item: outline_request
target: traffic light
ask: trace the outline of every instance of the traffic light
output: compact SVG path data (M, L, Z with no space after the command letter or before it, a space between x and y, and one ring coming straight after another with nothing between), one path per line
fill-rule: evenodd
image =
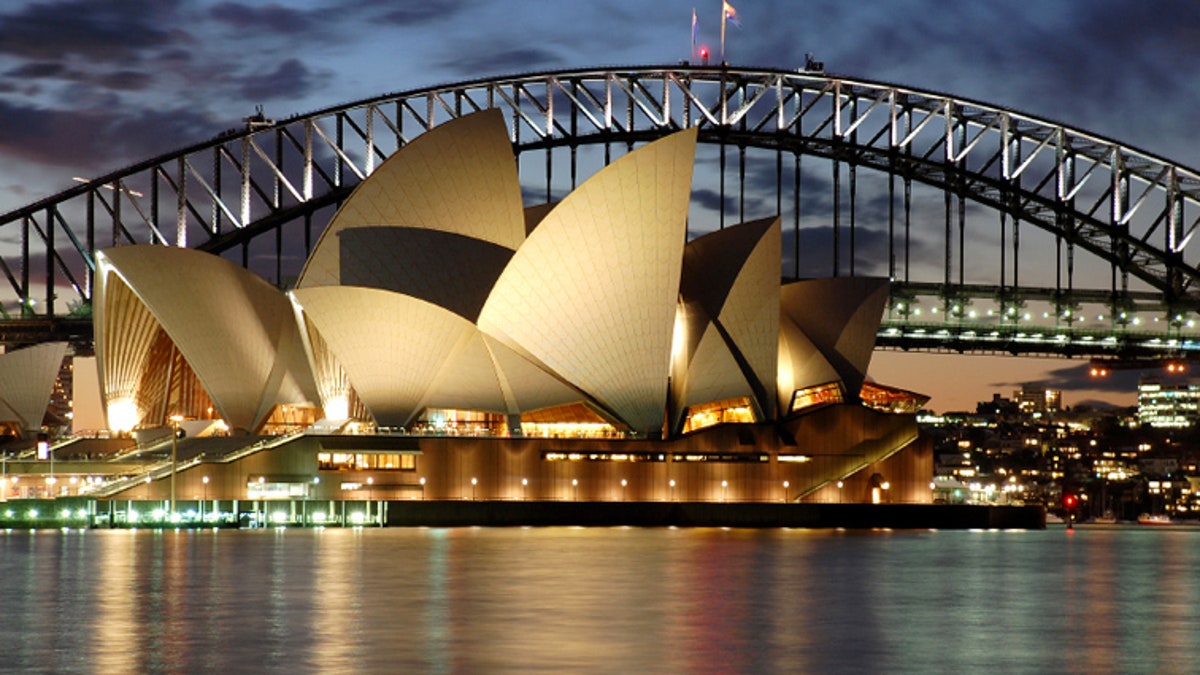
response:
M1073 511L1077 504L1077 498L1072 494L1066 494L1063 499L1063 504L1066 509L1070 511Z

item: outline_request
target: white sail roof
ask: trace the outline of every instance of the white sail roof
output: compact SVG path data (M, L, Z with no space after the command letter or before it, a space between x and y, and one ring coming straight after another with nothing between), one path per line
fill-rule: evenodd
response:
M96 339L105 398L132 397L145 364L146 354L160 325L196 374L223 419L233 429L256 430L276 404L307 404L316 401L315 385L309 371L291 307L285 296L262 278L222 258L197 250L153 245L116 247L98 252Z
M347 228L376 227L426 228L483 240L514 251L525 238L525 219L515 161L503 115L494 108L448 121L418 136L387 159L356 188L323 233L308 260L298 282L297 287L329 286L341 283L339 232Z
M689 128L643 147L602 169L551 210L529 236L500 277L480 315L479 326L484 332L522 349L586 393L637 431L652 433L661 430L666 398L670 355L697 133Z

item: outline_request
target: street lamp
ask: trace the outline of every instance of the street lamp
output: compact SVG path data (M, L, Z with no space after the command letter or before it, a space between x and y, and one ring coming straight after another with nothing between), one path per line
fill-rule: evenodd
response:
M627 485L627 480L625 479L621 479L620 484L621 484L622 492L622 501L625 501L625 496L626 492L625 489Z
M722 480L721 484L722 490L722 502L726 501L727 484L727 480Z
M421 499L424 500L425 498L425 493L426 477L420 477L419 482L421 489Z
M576 502L578 499L578 479L572 479L573 494L573 498Z
M784 480L782 484L783 490L783 500L785 504L787 501L787 495L788 489L790 485L789 481Z
M179 415L173 415L169 418L172 423L172 439L171 462L170 489L170 494L169 515L174 516L176 509L176 487L177 457L179 430L179 424L183 421L183 417Z
M527 499L527 494L528 478L522 478L522 499L525 500Z
M477 478L473 477L471 478L472 492L472 500L476 500L476 494Z
M842 490L844 483L840 479L836 484L838 491L838 503L841 504L842 502Z
M673 478L669 480L670 496L671 500L674 501L675 497L674 498L676 482Z
M200 506L200 516L202 523L204 519L204 513L205 503L207 500L207 488L210 480L208 476L206 475L202 477L203 491L203 500Z

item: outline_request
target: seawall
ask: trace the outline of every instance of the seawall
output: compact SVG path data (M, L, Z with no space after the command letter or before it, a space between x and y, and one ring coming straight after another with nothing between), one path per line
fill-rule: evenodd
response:
M765 528L774 527L867 529L880 528L903 529L1042 529L1046 528L1045 509L1040 506L997 506L898 504L786 504L675 502L564 502L486 501L405 501L387 503L385 523L389 526L564 526L717 527Z

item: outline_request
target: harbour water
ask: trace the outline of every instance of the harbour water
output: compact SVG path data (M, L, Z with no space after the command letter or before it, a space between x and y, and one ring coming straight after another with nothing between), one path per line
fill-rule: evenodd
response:
M1033 531L881 531L610 528L278 529L243 531L0 530L0 672L212 672L228 673L455 672L890 672L1196 672L1200 666L1200 530L1127 526Z

